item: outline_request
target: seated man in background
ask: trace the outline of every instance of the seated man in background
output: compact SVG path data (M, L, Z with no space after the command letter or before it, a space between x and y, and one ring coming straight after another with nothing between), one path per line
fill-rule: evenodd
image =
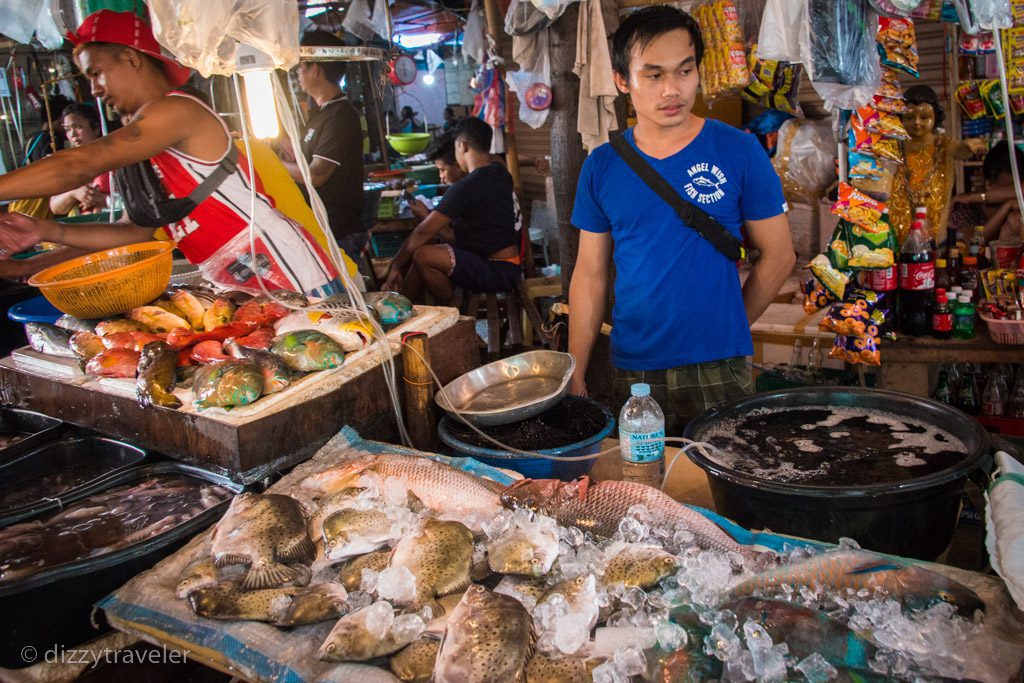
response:
M981 193L966 193L954 196L953 202L968 206L955 206L951 213L950 222L965 230L984 223L984 239L986 243L996 240L1013 241L1022 239L1022 221L1014 188L1008 143L1004 140L995 143L985 156L982 169L986 184L986 191ZM1024 152L1015 147L1016 160L1020 174L1024 177ZM960 216L971 216L972 225L965 225Z
M462 120L454 129L454 155L458 166L466 175L452 184L437 207L426 216L403 243L391 266L384 287L385 291L397 289L415 301L421 300L425 290L430 293L435 304L444 305L450 301L455 287L480 292L497 292L511 290L522 276L519 252L520 229L522 221L510 174L502 163L493 161L489 152L492 133L491 128L481 120L473 117ZM454 245L429 243L450 225L454 234Z

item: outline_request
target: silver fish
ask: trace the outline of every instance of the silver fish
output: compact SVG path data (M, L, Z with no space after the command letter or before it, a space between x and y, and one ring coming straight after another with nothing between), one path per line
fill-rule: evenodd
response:
M79 359L69 345L72 332L52 325L43 323L25 323L26 335L33 350L43 354L66 358Z

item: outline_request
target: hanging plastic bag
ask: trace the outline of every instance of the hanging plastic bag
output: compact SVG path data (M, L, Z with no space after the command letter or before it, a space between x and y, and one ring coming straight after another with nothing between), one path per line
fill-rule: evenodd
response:
M793 62L801 62L804 58L801 50L802 34L806 29L807 19L807 0L767 0L760 26L757 55L760 59Z
M784 122L779 130L778 149L772 163L780 177L786 197L791 201L801 200L810 203L816 203L826 188L836 180L835 166L836 144L829 121L814 122L806 120L795 119Z
M348 31L365 41L373 40L378 36L386 40L390 40L388 24L386 2L382 0L353 0L342 22L342 26Z
M510 89L517 93L519 102L519 119L534 129L541 127L547 119L551 102L549 36L549 30L545 28L525 36L513 36L513 58L522 68L517 71L506 72L506 80Z
M464 56L478 64L484 64L486 56L485 17L478 1L474 0L464 28L463 44L462 48Z
M236 72L235 52L238 43L246 43L269 56L275 68L288 69L299 62L299 25L297 4L291 3L268 3L264 0L150 0L149 7L155 37L184 65L195 69L205 77L215 74L230 75Z
M877 17L864 0L852 0L837 3L832 0L808 0L808 14L810 18L808 54L804 62L816 91L830 105L843 109L856 109L870 102L880 83L881 71L875 40L877 28Z
M553 22L561 16L569 5L579 0L529 0L533 5L542 12Z
M1013 24L1008 0L969 0L969 5L980 28L990 30L998 28L1010 28Z
M57 49L61 47L64 39L52 17L48 0L0 0L0 32L19 43L30 44L33 34L46 49Z
M985 493L986 505L986 546L993 570L1004 580L1008 591L1019 608L1024 609L1024 466L1001 450L994 455L997 471L999 475Z
M552 21L528 0L511 0L505 16L505 32L511 36L523 36L551 25Z

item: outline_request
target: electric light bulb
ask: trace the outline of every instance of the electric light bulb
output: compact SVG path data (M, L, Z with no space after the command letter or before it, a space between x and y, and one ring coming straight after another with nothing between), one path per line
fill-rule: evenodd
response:
M271 79L272 75L270 71L247 71L242 73L245 86L246 105L253 136L259 138L276 138L280 131L273 94Z
M423 76L422 81L425 85L429 86L435 84L435 75L427 73Z

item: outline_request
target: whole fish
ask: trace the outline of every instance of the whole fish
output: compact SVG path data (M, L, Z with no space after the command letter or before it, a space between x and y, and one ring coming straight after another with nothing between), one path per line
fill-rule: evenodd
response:
M181 309L180 309L171 301L167 299L157 299L152 302L152 305L156 306L170 313L179 317L188 322L188 318Z
M142 323L153 333L167 333L175 329L181 329L192 330L188 321L157 306L139 306L126 313L129 319Z
M305 588L294 594L286 605L282 602L278 603L279 608L272 612L270 622L278 626L292 627L336 619L344 615L348 610L346 589L338 583L324 583Z
M248 404L258 399L262 392L263 378L259 366L247 361L230 360L200 367L196 372L193 382L193 395L195 405L200 409L212 407L223 407Z
M85 370L86 374L93 376L123 378L135 378L140 357L140 353L129 349L107 349L93 357L86 363Z
M867 668L876 651L875 646L842 624L821 611L804 607L785 601L747 597L727 601L716 608L720 610L732 610L741 625L750 620L760 624L768 633L774 642L786 642L790 653L800 660L818 652L834 666L843 667Z
M278 320L289 314L290 310L284 305L261 295L239 306L234 315L233 320L253 323L259 327L272 325Z
M500 683L525 681L526 667L534 651L535 637L532 618L523 605L514 598L491 591L479 584L468 589L450 617L437 657L434 669L434 683L452 683L470 681L474 683Z
M109 349L114 348L123 348L141 352L146 345L153 342L163 342L166 336L145 332L140 332L134 331L130 332L110 333L100 338L104 347Z
M193 590L216 583L220 580L220 572L212 558L202 557L190 563L182 573L176 588L176 597L183 599Z
M269 394L279 392L288 386L291 382L290 371L281 358L268 351L243 346L234 339L227 339L223 345L223 350L232 357L254 362L260 367L263 379L263 394Z
M182 403L173 392L176 382L176 374L177 354L164 341L154 341L145 345L142 350L137 368L136 393L140 405L146 407L154 405L176 409L181 407Z
M232 356L227 355L224 351L222 342L215 340L208 340L199 343L192 347L189 354L190 359L202 364L206 365L233 359Z
M412 683L426 683L430 681L441 642L438 638L427 635L423 636L389 658L390 669L400 680Z
M144 323L134 320L121 318L112 320L105 320L98 323L95 328L95 333L102 337L107 335L116 333L137 331L142 332L152 332Z
M540 520L547 520L548 523L539 522L515 527L487 544L487 560L492 571L504 574L517 574L538 577L546 575L551 569L559 553L557 527L551 518L541 517Z
M321 310L299 310L295 311L291 311L274 322L273 326L277 335L281 335L302 330L315 330L321 319L331 316L329 312Z
M618 530L619 524L633 505L644 504L654 519L665 525L684 525L693 535L697 545L703 549L713 549L725 552L735 552L751 559L756 555L754 551L737 542L726 532L705 516L654 488L640 483L615 480L596 482L585 476L570 482L551 479L537 480L525 479L511 485L502 495L502 502L509 507L524 507L553 516L563 526L574 526L601 536L610 537Z
M72 333L67 330L45 323L30 323L24 323L26 335L33 350L48 355L60 357L78 359L77 355L70 346L70 341Z
M322 317L316 325L316 329L327 335L339 343L346 352L354 352L367 347L374 337L372 324L364 318L356 317L338 317L329 315Z
M234 498L226 513L217 524L211 536L212 543L211 554L218 566L233 564L248 564L249 570L241 583L244 589L268 588L278 586L296 577L297 571L281 562L311 562L315 554L315 549L306 532L307 523L302 505L295 499L285 495L242 493Z
M548 601L555 595L559 595L565 600L571 612L592 614L594 620L591 624L591 628L596 624L597 614L597 584L596 577L592 574L587 573L571 579L565 579L553 586L544 593L538 604Z
M324 550L326 557L332 560L340 560L377 550L400 537L402 531L396 528L392 520L384 511L377 509L358 510L354 509L346 509L333 513L324 520L322 534L324 542Z
M320 332L312 330L300 330L282 335L275 340L271 349L274 354L282 358L288 367L299 372L308 372L328 369L340 366L344 363L345 354L340 345L329 337Z
M335 625L318 651L318 658L324 661L363 661L392 654L411 643L417 636L407 639L404 634L396 634L391 628L393 614L391 606L386 602L378 602L343 616Z
M883 589L893 598L912 607L925 606L942 600L954 605L961 614L969 618L978 610L985 610L984 601L971 589L938 573L885 556L859 550L839 550L819 554L798 562L781 566L754 576L731 589L730 594L733 598L759 593L774 593L783 585L798 586L821 586L837 590Z
M502 578L495 588L495 591L517 599L530 611L543 599L548 591L548 587L544 581L531 577L508 575ZM593 585L593 577L591 576L591 582Z
M248 620L269 622L289 604L292 598L304 589L298 588L276 588L246 589L237 581L221 581L213 584L196 588L187 594L187 598L193 610L197 615L218 620Z
M389 549L365 554L355 558L344 564L338 572L338 580L349 591L359 590L362 582L362 572L364 568L379 572L388 567L391 553Z
M242 336L234 338L241 346L265 350L269 350L275 337L275 333L272 327L259 327L251 332Z
M398 292L371 292L364 296L365 303L374 310L382 326L386 329L394 327L404 322L412 317L414 313L414 308L411 300Z
M322 471L303 480L302 487L329 493L353 486L371 486L392 478L397 479L429 509L441 518L459 520L476 531L482 522L493 518L501 510L500 493L505 487L426 457L382 453L357 458Z
M589 683L592 679L592 672L602 661L597 658L567 656L557 653L536 652L529 661L526 670L526 683Z
M101 337L92 332L83 331L73 333L69 341L69 346L78 358L82 360L87 361L107 348L104 345Z
M202 302L191 292L185 289L180 289L170 295L170 299L178 309L193 329L198 331L203 329L203 320L205 309Z
M213 328L209 328L203 332L195 332L182 328L168 334L167 341L173 348L180 349L210 340L223 341L229 338L244 336L254 329L252 323L240 322L233 322Z
M388 567L405 567L416 577L416 596L410 606L412 610L417 610L439 597L463 590L470 582L469 572L474 548L472 531L457 521L426 520L418 533L404 536L395 546Z
M208 286L204 285L180 284L172 284L164 291L164 297L174 302L176 294L183 291L187 292L193 296L200 304L204 310L215 301L218 297L215 291ZM179 308L184 311L186 307L179 306Z
M231 322L235 309L235 304L225 299L221 298L213 302L205 311L203 317L203 330L211 331L220 326Z
M602 578L602 583L609 586L619 583L644 589L653 587L663 579L679 570L682 564L679 558L670 554L658 546L627 544L619 550L609 548L610 558L607 563Z
M86 332L95 333L96 326L99 321L91 319L80 319L64 313L54 324L58 327L73 333L76 332Z
M336 512L353 507L354 503L366 490L365 488L353 487L340 490L324 496L318 501L317 506L310 518L309 534L311 539L321 539L323 535L323 523L325 519Z

